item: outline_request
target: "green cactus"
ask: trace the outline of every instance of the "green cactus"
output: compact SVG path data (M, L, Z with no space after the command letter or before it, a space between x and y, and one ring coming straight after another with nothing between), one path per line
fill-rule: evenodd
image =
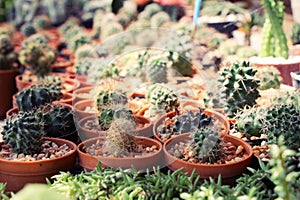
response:
M94 46L90 44L85 44L77 48L77 50L75 52L75 57L76 61L87 58L97 58L98 56L98 55Z
M220 75L219 81L224 85L225 89L222 94L221 98L223 98L226 102L226 106L225 110L230 117L234 117L237 112L247 106L253 107L252 106L256 105L256 100L260 95L258 90L259 84L259 80L255 76L257 70L251 67L249 63L244 61L242 64L236 63L229 67L223 67L219 73Z
M119 105L121 106L127 104L128 100L128 99L125 92L117 90L110 90L104 91L100 91L97 96L97 108L99 112L103 112L101 111L107 108L115 107Z
M300 24L294 24L292 28L292 33L291 38L293 46L294 45L300 44Z
M33 21L33 25L36 30L42 30L51 28L52 25L51 24L50 18L46 15L39 15L41 16L36 16Z
M239 48L238 48L236 52L236 56L240 59L249 59L250 57L257 56L257 51L253 48L250 46L243 46Z
M281 82L281 78L280 73L278 70L278 69L273 66L269 66L265 67L261 67L257 68L257 72L255 76L255 77L260 80L260 84L259 89L262 90L266 90L272 88L276 89L280 88Z
M265 109L258 107L254 107L250 108L246 108L241 111L237 113L236 118L235 129L240 132L243 133L249 138L252 136L259 136L263 133L265 132L263 131L264 125L264 119Z
M32 155L41 151L43 142L41 139L46 133L44 129L44 122L36 116L33 111L28 112L20 112L16 115L13 115L5 120L5 124L1 133L3 136L4 143L8 145L14 153L19 153L17 154L23 153L27 155Z
M151 17L150 21L151 27L152 27L156 28L161 27L166 23L171 21L171 19L169 15L167 15L169 14L163 11L161 11L157 13Z
M266 13L266 19L263 27L262 34L262 39L260 51L259 56L262 57L274 56L275 57L282 57L286 59L290 56L289 55L286 35L285 34L283 30L283 25L284 5L282 1L268 0L262 0L262 3L265 9Z
M52 84L47 84L49 85L33 85L32 87L26 88L20 92L18 94L17 99L16 99L19 110L24 111L28 111L51 102L60 99L62 95L61 91L60 93L61 88L57 86Z
M101 40L104 40L110 36L114 35L123 31L124 30L122 25L120 23L116 22L111 22L111 23L102 28L101 33Z
M155 3L150 3L152 4L147 5L144 10L148 13L150 17L151 17L157 13L162 11L163 10L161 6L159 4Z
M150 86L147 93L147 98L154 107L155 110L167 112L174 111L179 105L179 99L176 93L172 90L163 84L157 83L155 84Z
M27 37L32 36L30 35L36 34L36 30L34 26L30 23L24 23L26 24L22 25L21 30L22 34L26 36Z
M195 155L195 158L198 162L203 163L208 163L213 164L217 162L221 157L222 150L222 146L220 145L221 139L221 138L218 134L218 132L214 130L210 127L204 127L206 128L201 128L195 131L192 135L192 139L191 146Z
M80 32L78 33L73 37L69 39L71 40L68 40L68 46L74 51L72 52L76 52L76 51L79 47L84 45L86 44L90 44L91 42L91 38L87 35L81 32L80 34Z
M146 77L147 81L154 83L166 83L167 81L167 63L166 59L162 56L157 56L159 57L151 57L148 61L145 68L146 72Z
M31 70L33 74L34 74L39 78L41 78L47 75L51 72L51 65L55 60L55 56L56 58L55 52L48 46L44 43L42 43L38 41L30 41L23 46L19 53L19 59L21 63Z
M298 141L300 141L300 112L298 108L293 104L287 104L281 103L283 104L274 104L267 108L266 115L264 122L264 132L268 135L268 139L269 143L273 143L277 144L279 136L283 135L284 139L284 144L294 150L298 150L300 146Z
M11 40L9 36L10 35L4 34L0 34L0 70L2 70L11 69L13 65L17 58L16 54L14 52L14 45L13 45Z
M48 84L57 86L61 88L63 87L62 80L62 78L58 76L52 75L48 75L50 76L45 76L40 80L41 84L45 85L49 85ZM52 87L51 85L50 88Z
M77 61L74 65L75 65L76 74L79 75L88 75L89 70L92 64L91 60L89 60L83 59L85 60L81 60Z
M242 46L240 45L239 45L235 39L231 38L232 39L228 39L220 44L218 49L222 55L234 55L236 54L238 49Z

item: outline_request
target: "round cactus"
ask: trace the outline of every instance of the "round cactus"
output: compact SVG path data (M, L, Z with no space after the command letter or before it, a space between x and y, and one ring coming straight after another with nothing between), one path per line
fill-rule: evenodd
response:
M279 70L273 66L268 66L264 67L261 67L257 68L256 78L260 80L260 84L259 89L262 90L266 90L272 88L277 89L280 87L281 83L281 78Z
M47 29L51 27L51 22L49 17L45 15L39 15L41 16L36 16L33 21L33 24L36 29L39 30Z
M160 12L159 12L152 16L150 20L151 27L158 28L156 27L161 27L166 23L171 21L171 19L167 12L162 11Z
M22 34L23 34L27 37L28 37L36 33L36 30L34 26L30 23L24 23L26 24L22 25L21 30Z
M128 100L126 95L127 94L121 91L116 90L114 91L101 91L98 93L97 100L97 108L99 112L102 112L103 109L109 108L116 107L119 105L121 106L126 104Z
M10 69L15 61L16 61L17 57L15 53L14 52L14 47L9 36L10 35L4 34L0 34L0 69L2 70L6 69Z
M158 57L150 58L147 63L146 66L145 71L146 69L146 78L149 82L156 83L166 83L167 81L167 63L165 58L161 56Z

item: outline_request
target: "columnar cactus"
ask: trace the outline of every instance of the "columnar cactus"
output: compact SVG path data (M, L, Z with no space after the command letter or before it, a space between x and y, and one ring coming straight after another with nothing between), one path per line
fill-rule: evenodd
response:
M14 52L14 47L9 36L10 35L4 34L0 34L0 70L10 69L15 61L16 61L17 57L15 53Z
M221 157L221 152L222 146L220 145L221 139L216 130L214 130L210 127L207 127L196 130L195 132L192 136L192 141L191 146L195 155L195 158L198 162L203 163L208 163L213 164L217 162Z
M46 133L44 129L44 122L39 118L35 115L33 111L28 112L20 112L16 115L13 115L9 118L5 120L5 124L1 133L3 136L4 143L8 145L14 153L19 153L17 154L23 153L28 155L32 155L38 153L42 150L42 145L43 141L41 139Z
M288 47L287 43L287 39L282 26L283 21L284 9L284 5L282 1L268 0L263 0L262 2L266 12L266 19L262 32L262 37L261 48L259 56L264 57L272 56L277 57L282 57L286 59L289 57Z
M256 70L250 66L249 62L244 62L241 64L236 63L229 67L224 67L220 72L220 76L219 81L224 85L225 89L222 94L222 98L226 101L226 111L230 117L233 117L238 111L242 109L246 106L252 106L256 105L256 100L260 95L257 89L259 86L259 79L255 78Z
M24 111L28 111L51 102L57 100L62 97L62 93L60 92L61 88L60 87L55 85L50 84L48 85L34 85L30 88L26 88L19 93L16 100L19 110Z
M158 57L150 58L146 64L146 69L145 67L146 73L146 78L149 82L156 83L166 83L167 81L167 61L164 57L160 56Z

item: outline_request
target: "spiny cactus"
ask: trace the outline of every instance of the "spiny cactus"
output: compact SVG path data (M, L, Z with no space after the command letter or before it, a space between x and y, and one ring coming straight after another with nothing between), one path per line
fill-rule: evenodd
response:
M265 128L264 130L268 137L269 142L277 144L279 136L283 135L285 145L290 147L290 148L297 151L300 146L298 141L300 141L300 111L296 107L294 104L274 104L267 108L266 115L264 123L265 124Z
M259 93L257 89L259 86L259 80L255 78L256 70L250 66L249 62L244 61L242 64L236 63L229 67L225 67L221 69L219 81L224 85L225 89L222 94L222 98L227 102L226 107L226 111L231 118L237 113L237 111L242 109L246 106L252 106L256 105L256 98L260 97Z
M82 59L91 58L97 58L98 56L98 55L96 51L95 47L90 44L85 44L81 46L79 46L75 52L75 60L78 61Z
M228 39L220 44L218 49L221 54L224 55L229 56L227 55L232 55L236 54L237 50L242 46L240 45L239 45L235 39L231 38L232 39Z
M257 56L257 51L253 48L250 46L243 46L239 48L238 48L236 52L236 56L240 59L249 59L250 57Z
M102 110L108 108L115 107L119 105L124 105L127 103L128 99L125 92L117 90L113 91L108 91L110 90L104 91L105 90L101 91L100 91L97 96L97 108L99 112L102 112Z
M8 145L14 153L19 153L17 154L23 153L28 155L32 155L38 153L42 150L42 145L43 141L41 139L46 133L44 129L44 122L36 116L33 111L28 112L20 112L16 115L13 115L5 120L5 124L2 132L4 143Z
M15 53L14 52L14 47L9 36L10 35L4 34L0 34L0 70L10 69L15 61L16 61L17 57Z
M83 33L79 33L77 34L69 40L68 39L68 44L71 49L72 49L75 53L77 49L81 46L86 44L90 44L91 42L91 38L87 35Z
M274 56L275 57L282 57L286 59L289 57L288 47L287 43L287 39L283 29L283 24L282 26L283 21L284 9L284 4L282 1L268 0L262 0L262 3L265 9L266 13L266 18L262 31L262 39L259 56L262 57Z
M273 66L268 66L264 67L261 67L257 68L257 72L255 76L256 78L260 80L260 84L259 89L262 90L266 90L272 88L277 89L280 87L281 83L281 78L279 70Z
M36 16L33 21L33 26L38 30L49 29L51 27L51 23L50 18L46 15L39 15L41 16Z
M166 83L167 81L167 62L165 58L166 57L160 56L156 57L151 57L148 61L145 68L146 72L146 78L149 82L156 83Z
M20 52L19 53L19 59L21 63L31 70L33 74L34 74L39 78L43 77L50 73L51 71L51 64L55 61L55 57L56 57L55 53L50 47L45 44L41 43L38 41L32 41L23 46Z
M194 134L192 134L192 141L191 146L195 155L195 158L198 162L203 163L208 163L213 164L217 162L220 159L222 146L220 145L221 139L216 130L214 130L210 127L207 127L196 130Z
M150 21L151 27L154 27L155 28L163 26L164 24L171 21L171 19L169 15L167 15L169 14L163 11L161 11L157 13L151 17Z
M236 118L237 122L236 120L235 126L236 130L242 133L243 133L249 138L252 136L259 136L264 132L263 127L264 129L264 121L265 109L258 107L254 107L250 108L246 108L241 111L237 113Z
M118 33L122 32L124 30L121 24L117 22L111 22L111 23L102 28L101 33L101 40L104 40L110 36L111 36Z
M60 88L64 87L62 85L62 78L58 76L52 75L50 75L48 76L43 77L40 81L42 85L46 85L50 84L51 86L51 84L59 87ZM49 87L52 88L52 86Z
M36 33L36 30L34 26L30 23L24 23L26 24L22 25L21 30L22 34L26 36L27 37L28 37Z
M156 83L158 84L151 85L148 90L147 94L147 98L154 107L156 109L160 111L169 112L175 110L179 105L179 101L178 97L175 92L163 84L162 84Z
M26 88L19 93L18 94L17 99L16 99L19 110L23 111L27 111L32 110L32 109L59 99L62 95L61 91L60 93L61 88L55 85L50 84L48 85L33 85L32 87Z
M74 65L75 65L76 74L79 75L88 75L89 70L92 64L92 60L88 60L84 59L85 60L81 60L77 61Z
M220 97L224 88L223 84L222 84L216 79L211 79L206 81L205 91L206 91L205 95L203 100L206 108L215 109L222 109L225 107L226 103L226 101Z
M156 3L152 3L148 5L145 7L145 10L149 15L151 17L157 13L162 11L162 7L158 4Z
M72 133L76 131L76 128L73 117L73 112L67 106L61 105L57 105L47 104L47 105L39 107L38 109L34 111L36 117L45 123L44 130L45 128L46 136L49 137L59 137Z
M292 33L291 38L293 45L300 44L300 24L294 24L292 28Z

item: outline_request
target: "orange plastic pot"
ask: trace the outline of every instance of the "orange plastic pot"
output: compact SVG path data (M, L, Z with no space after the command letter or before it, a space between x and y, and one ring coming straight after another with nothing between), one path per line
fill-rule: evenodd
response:
M147 155L136 157L117 158L115 157L93 156L89 154L84 151L84 147L88 147L94 144L98 141L103 144L106 140L102 137L94 138L87 140L83 142L78 145L78 151L79 165L88 170L93 170L97 165L99 161L102 163L102 167L107 167L127 169L133 167L138 170L153 169L153 167L161 166L163 163L163 157L162 144L154 139L143 137L136 137L136 143L144 145L150 147L154 145L158 146L158 151L154 153Z
M67 140L56 138L50 138L44 137L43 140L49 140L54 142L59 145L67 144L68 146L72 148L72 151L66 155L56 158L47 160L33 161L11 161L3 159L0 159L0 182L7 183L6 191L16 192L23 188L25 184L30 183L46 183L46 178L50 178L54 175L61 171L67 171L72 169L75 163L77 150L77 146L72 142Z
M199 164L187 162L174 156L169 153L169 150L172 146L181 142L187 142L191 140L190 133L186 133L176 136L175 136L166 141L163 147L164 151L165 159L166 163L171 170L174 171L181 168L184 168L184 171L190 174L195 170L196 173L200 175L200 177L204 179L210 177L214 178L218 178L219 174L223 178L230 178L235 177L243 173L246 169L251 163L252 155L253 155L253 151L250 145L244 141L236 137L224 134L222 136L224 140L232 143L236 146L243 145L246 155L242 160L235 162L224 164Z

